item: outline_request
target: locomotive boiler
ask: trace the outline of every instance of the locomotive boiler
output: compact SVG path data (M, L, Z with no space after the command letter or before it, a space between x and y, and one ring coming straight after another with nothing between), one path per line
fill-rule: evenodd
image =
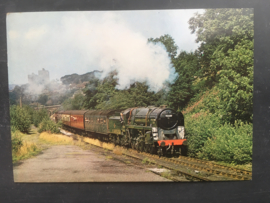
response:
M72 130L80 130L82 134L91 137L100 139L104 141L112 142L116 145L126 146L131 148L150 153L157 153L161 156L166 154L179 155L186 155L187 151L187 143L185 137L184 119L183 114L167 107L163 106L159 107L150 106L148 107L138 107L121 110L79 110L58 112L55 116L56 120L61 120L64 126Z

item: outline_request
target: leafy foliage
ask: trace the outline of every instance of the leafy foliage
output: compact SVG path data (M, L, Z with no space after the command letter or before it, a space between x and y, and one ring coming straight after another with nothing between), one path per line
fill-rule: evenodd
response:
M14 105L19 104L20 97L22 97L24 93L24 91L20 86L16 85L14 89L12 90L14 91L9 92L9 99L10 105Z
M83 109L84 99L85 99L83 94L75 94L73 98L69 98L62 103L64 104L62 104L64 109L67 110L78 110Z
M41 123L38 131L40 133L45 131L51 133L58 133L60 132L59 128L61 124L60 122L56 124L56 123L49 119L45 118L44 118Z
M37 101L41 104L44 105L45 105L48 100L48 95L44 94L43 94L39 96Z
M40 109L38 110L33 112L32 119L32 123L36 126L34 127L38 127L42 120L46 118L47 119L49 119L48 113L46 109Z
M226 69L220 71L220 81L214 89L218 91L217 98L212 98L212 102L206 102L207 105L210 111L214 113L215 112L221 116L223 121L226 122L234 123L235 120L240 120L250 122L252 122L253 108L253 53L252 49L254 44L251 42L243 46L236 46L235 50L230 52L230 57L225 57L221 62ZM244 68L238 68L234 68L239 66Z
M94 80L90 80L88 84L86 86L83 91L84 91L85 97L84 104L83 104L85 108L89 109L93 109L98 103L97 104L97 100L94 96L98 93L98 87L100 82L99 79L92 79Z
M197 53L188 53L184 51L182 51L174 61L174 64L175 70L178 76L176 77L175 81L171 84L169 93L168 94L168 102L171 107L177 109L183 109L194 95L196 91L196 88L198 88L194 83L199 73L199 59Z
M109 100L105 101L104 101L96 106L97 109L123 109L132 107L137 106L146 106L153 105L157 99L155 94L153 91L149 91L149 87L146 83L146 82L137 82L131 85L130 85L129 89L128 89L121 91L115 91L113 95Z
M31 123L32 123L31 116L28 111L26 107L21 107L14 105L10 107L10 118L11 126L13 126L13 129L16 129L22 132L28 133L30 129Z
M220 127L221 126L218 118L210 114L206 115L208 114L205 112L199 112L195 114L186 115L185 118L185 124L186 134L188 142L188 150L189 156L196 157L199 152L201 152L202 148L203 148L205 143L208 139L213 137L215 134L215 129Z
M12 152L14 153L18 152L18 150L22 147L23 143L21 137L19 135L18 131L16 131L10 135L13 135L11 136L12 146Z
M91 81L86 87L84 91L86 95L84 106L87 108L96 108L97 105L102 103L106 103L114 95L116 91L116 87L118 83L118 78L116 78L117 73L116 71L112 71L109 75L102 80L101 81L97 80Z
M219 80L218 71L229 68L224 67L224 63L220 63L226 56L228 61L230 53L234 50L237 45L244 45L245 43L249 43L253 41L254 34L253 21L253 9L210 9L201 14L197 14L192 18L189 21L190 28L194 34L195 32L197 36L196 41L202 43L198 49L198 50L201 55L200 63L203 75L203 76L207 82L207 86L210 87L214 86ZM244 67L238 65L234 67L240 71ZM250 56L243 56L248 58Z
M227 162L228 163L243 164L251 162L252 158L252 136L253 124L245 124L239 121L235 121L234 125L226 123L224 125L221 123L219 118L212 114L208 114L201 112L199 112L195 114L190 114L185 117L185 121L186 131L188 143L189 148L188 149L189 156L196 157L204 159Z
M39 153L41 149L33 142L28 141L24 140L24 138L25 134L24 134L17 130L17 131L11 133L12 149L12 159L13 163L15 163L20 160L28 158Z
M214 136L206 141L205 145L202 150L198 155L199 158L204 158L204 159L220 161L231 163L242 164L248 163L252 161L252 131L253 127L252 124L244 124L240 122L236 122L234 126L230 124L226 124L215 130L215 136Z
M177 53L177 49L178 49L177 45L176 45L174 40L170 35L166 34L167 35L164 35L158 38L153 39L153 38L148 39L148 42L156 43L155 44L160 42L161 43L164 45L167 51L169 58L170 56L172 60L176 57Z

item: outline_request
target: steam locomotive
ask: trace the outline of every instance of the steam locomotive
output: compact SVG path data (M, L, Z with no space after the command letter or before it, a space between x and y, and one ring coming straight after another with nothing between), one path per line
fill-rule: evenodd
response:
M90 137L99 139L103 141L111 142L117 145L129 147L140 151L144 151L150 153L157 153L160 157L167 154L176 155L186 155L187 151L187 142L185 138L184 118L182 113L173 110L164 106L156 107L151 106L147 107L140 107L130 108L123 110L79 110L61 111L55 114L54 118L56 122L61 121L65 127L72 131L80 131L80 134Z

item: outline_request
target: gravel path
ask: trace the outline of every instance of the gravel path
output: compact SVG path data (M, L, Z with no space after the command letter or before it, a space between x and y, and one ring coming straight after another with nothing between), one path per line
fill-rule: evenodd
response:
M117 182L132 181L170 181L145 169L136 167L111 159L111 157L102 155L90 150L84 150L77 146L69 145L63 145L61 146L52 146L44 151L39 155L33 158L19 162L14 167L14 181L17 182L108 182L113 181Z

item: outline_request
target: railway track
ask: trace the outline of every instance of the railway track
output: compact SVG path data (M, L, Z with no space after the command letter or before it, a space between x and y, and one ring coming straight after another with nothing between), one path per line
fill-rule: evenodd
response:
M133 158L143 160L147 158L152 162L158 165L171 170L182 176L183 176L192 181L209 181L232 180L251 180L252 176L252 172L250 171L225 166L213 163L209 161L205 161L193 158L180 156L179 158L174 158L160 157L156 155L138 151L133 149L128 149L121 146L115 146L116 149L120 149L125 155ZM94 146L102 147L103 144L99 145ZM101 143L105 143L106 142L98 141ZM80 138L84 141L84 137Z
M224 166L219 164L215 164L215 163L209 161L205 161L189 157L185 157L181 156L183 157L180 156L178 159L184 160L188 160L193 162L206 165L211 166L224 170L226 170L240 174L250 177L252 176L252 172L247 170L240 169L232 167Z
M169 169L174 171L178 174L185 177L190 180L195 181L211 181L211 180L205 177L198 175L194 173L188 172L187 171L180 168L170 163L160 159L160 160L155 157L146 156L146 153L139 153L134 150L124 149L122 147L118 147L124 151L121 152L128 156L141 160L143 160L147 157L152 158L152 161L151 159L147 160L151 163L155 163L155 164L163 167L164 168Z
M199 171L204 171L208 173L217 175L225 177L229 179L236 180L251 180L253 174L249 171L237 169L232 167L228 167L220 165L205 161L203 161L187 157L181 157L181 156L177 159L173 158L159 157L156 155L152 155L142 152L145 156L157 158L162 159L175 164L189 167L190 168Z

